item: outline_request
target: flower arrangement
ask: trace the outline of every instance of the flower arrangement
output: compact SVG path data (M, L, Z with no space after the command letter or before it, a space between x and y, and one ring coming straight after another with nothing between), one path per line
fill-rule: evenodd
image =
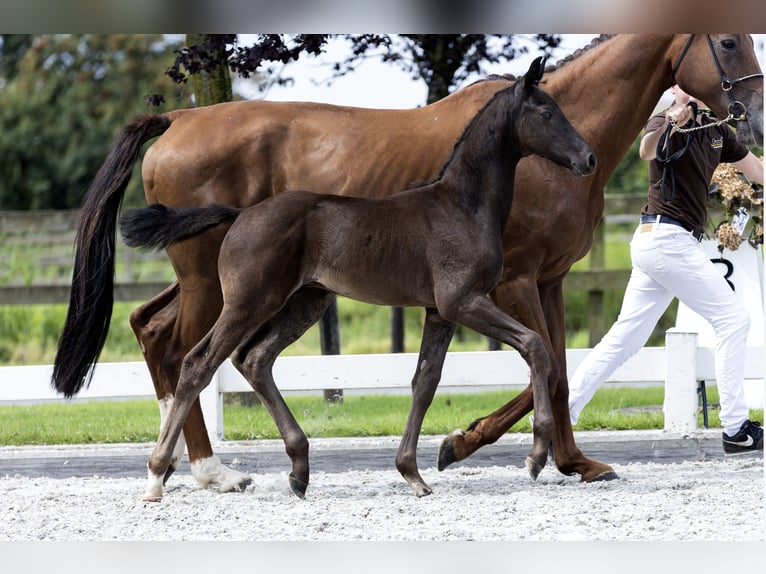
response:
M716 168L711 180L710 197L719 209L711 210L705 235L709 238L715 238L719 241L718 249L722 252L724 248L734 251L745 241L755 248L763 244L763 188L758 184L750 181L731 164L723 163ZM721 212L720 220L713 216L717 211ZM746 236L746 229L750 230Z

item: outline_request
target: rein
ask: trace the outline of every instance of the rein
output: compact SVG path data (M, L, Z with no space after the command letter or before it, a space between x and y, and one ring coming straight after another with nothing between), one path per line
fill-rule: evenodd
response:
M656 151L656 159L663 165L660 194L663 201L670 202L675 195L675 178L672 163L680 158L688 150L694 135L693 131L710 126L698 125L696 120L698 112L697 104L689 101L688 106L692 108L692 112L691 127L683 130L675 129L687 134L686 143L682 148L671 154L669 143L669 138L671 133L675 127L675 123L671 121L658 141ZM666 182L669 178L671 187L669 196L666 196Z

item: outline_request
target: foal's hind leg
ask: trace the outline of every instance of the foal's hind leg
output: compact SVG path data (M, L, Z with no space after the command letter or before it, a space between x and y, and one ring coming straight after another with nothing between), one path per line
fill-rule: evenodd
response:
M533 448L527 459L527 466L532 478L536 479L547 460L548 447L553 436L554 422L547 381L551 370L551 364L543 342L539 335L526 327L502 311L483 295L475 295L466 304L456 300L453 305L446 305L443 314L451 320L474 330L484 335L498 340L515 348L530 366L530 384L534 401L535 417L533 425ZM485 444L493 442L502 436L501 432L495 436L485 437ZM449 453L440 453L439 460L451 458Z
M170 408L174 400L175 386L180 366L180 359L183 355L180 351L177 339L174 337L180 306L179 283L175 282L162 292L132 312L130 319L131 326L138 341L153 382L160 409L161 421L160 428L164 425ZM227 467L213 454L198 401L194 402L184 425L185 431L179 435L164 481L166 482L179 466L183 456L185 444L185 434L189 436L188 445L190 464L193 476L204 489L213 484L218 485L220 492L241 490L253 480L249 475ZM220 298L220 292L217 298L206 296L208 303Z
M275 360L282 351L301 336L320 319L335 295L318 288L304 287L291 296L283 308L257 331L247 343L240 346L232 358L233 364L251 384L259 399L268 411L275 423L285 444L285 449L292 462L292 470L289 476L289 484L292 492L304 499L309 480L309 446L307 437L296 421L286 404L274 381L272 371Z
M432 491L422 478L418 469L416 452L420 432L425 415L432 401L439 382L446 353L455 330L455 325L443 319L435 309L426 309L426 316L416 372L412 381L412 401L405 428L396 457L396 467L418 497L429 495Z
M167 472L174 448L190 410L200 393L209 383L216 370L236 347L248 331L250 325L258 325L247 321L247 314L238 309L225 309L210 332L185 356L175 393L175 397L169 409L167 419L161 430L157 443L148 461L148 485L143 499L149 501L160 501L162 494L163 481Z

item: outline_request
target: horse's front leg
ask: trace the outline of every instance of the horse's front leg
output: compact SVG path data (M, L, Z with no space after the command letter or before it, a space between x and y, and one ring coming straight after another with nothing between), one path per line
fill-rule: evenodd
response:
M562 280L540 288L540 298L553 348L553 356L559 368L553 370L551 385L552 406L555 423L555 431L553 448L556 465L561 472L568 475L579 474L582 481L587 482L616 479L619 477L609 465L587 458L576 445L570 420L568 401L568 386L565 337L565 313Z
M424 328L416 371L412 381L412 401L405 428L396 457L396 467L418 497L431 494L432 490L421 477L417 463L417 444L425 415L432 401L439 382L446 353L455 330L455 325L443 319L435 309L426 309Z

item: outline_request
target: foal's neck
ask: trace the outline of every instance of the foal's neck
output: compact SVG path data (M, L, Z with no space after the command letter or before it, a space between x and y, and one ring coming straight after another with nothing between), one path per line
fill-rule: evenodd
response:
M510 215L516 166L522 157L522 148L516 136L513 99L503 90L474 118L456 147L450 160L443 170L439 183L443 193L447 194L453 202L472 215L497 222L502 232Z

